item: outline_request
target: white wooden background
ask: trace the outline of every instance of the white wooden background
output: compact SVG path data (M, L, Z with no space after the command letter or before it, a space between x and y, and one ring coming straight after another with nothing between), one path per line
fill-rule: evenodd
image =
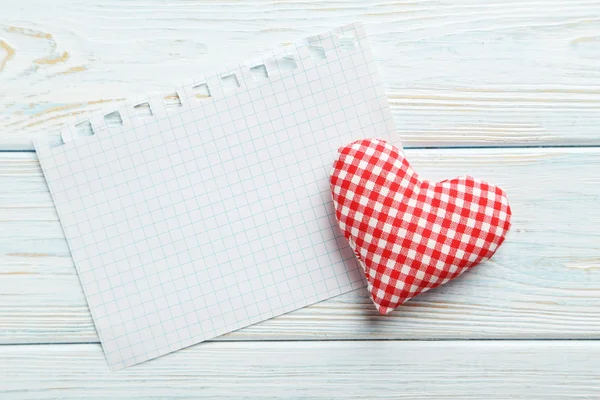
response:
M242 1L1 0L0 11L0 398L209 397L307 397L472 398L597 398L600 394L600 127L600 0L432 0L368 1L262 0ZM83 111L110 107L110 102L142 94L169 93L179 82L227 62L244 59L311 34L357 20L365 22L401 137L415 168L428 178L437 179L468 173L504 186L510 196L515 222L505 245L492 260L449 284L414 299L388 317L379 317L363 289L359 290L117 373L109 373L53 206L30 141L35 137L56 137L58 127Z

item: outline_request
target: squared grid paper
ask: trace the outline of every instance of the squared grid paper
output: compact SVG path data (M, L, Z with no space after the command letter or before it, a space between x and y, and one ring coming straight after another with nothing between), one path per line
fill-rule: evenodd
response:
M178 89L182 105L170 110L155 99L148 100L154 117L142 120L133 115L133 103L118 110L124 125L107 129L100 113L89 118L96 134L78 139L69 130L61 134L65 143L55 147L35 143L38 155L64 230L109 366L114 370L130 366L363 286L365 280L335 220L328 178L338 147L358 138L375 137L389 140L396 129L361 24L353 24L308 39L304 44L287 47L284 53L272 54L256 63L243 63ZM191 87L206 82L212 97L197 100ZM229 90L222 87L221 77L234 74L240 86ZM260 80L250 73L251 65L265 65L269 76ZM293 60L295 68L280 68L282 59Z

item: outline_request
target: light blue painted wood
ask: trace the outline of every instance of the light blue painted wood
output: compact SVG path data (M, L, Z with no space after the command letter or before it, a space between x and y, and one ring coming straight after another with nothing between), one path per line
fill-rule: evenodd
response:
M84 110L96 109L113 100L129 99L146 94L169 93L176 87L203 72L216 70L224 64L255 57L271 49L358 19L366 25L401 136L409 146L598 144L600 119L600 77L597 66L600 56L598 29L600 0L485 1L459 0L418 0L390 2L373 0L278 2L256 0L233 3L215 0L166 3L160 0L149 0L141 4L112 0L105 1L69 0L22 0L0 5L0 93L11 93L0 98L0 148L31 148L31 138L56 135L60 125Z
M600 332L600 214L596 211L600 197L600 149L500 149L408 150L406 155L423 177L441 179L468 173L506 188L514 212L512 229L505 244L491 260L453 282L416 298L388 317L379 317L365 290L360 290L227 335L218 340L426 339L599 338ZM4 307L0 307L0 343L68 342L89 342L97 339L63 235L34 154L0 154L0 186L9 189L0 199L0 288Z
M538 399L547 400L593 398L600 392L597 358L600 353L600 342L510 341L464 341L424 342L365 341L359 342L279 342L207 343L198 345L116 373L109 372L99 345L0 346L0 397L13 399L54 398L210 398L358 398L429 399L438 398L461 399Z
M235 341L203 344L118 374L109 374L98 344L17 345L40 342L93 342L97 340L68 251L34 154L0 153L0 344L0 393L2 398L175 396L190 397L323 397L354 396L490 398L594 398L598 392L598 341L370 342L362 339L597 338L600 327L600 202L599 148L585 149L527 149L408 151L411 160L426 177L438 179L461 173L477 175L506 187L513 205L515 226L506 243L492 261L444 287L419 297L386 319L378 316L364 291L354 292L223 337ZM31 149L31 138L55 135L59 126L81 112L140 94L168 93L184 79L344 23L360 20L366 24L401 136L406 146L459 146L598 145L600 141L600 76L598 72L600 0L546 0L530 2L452 0L309 2L165 2L150 0L143 4L111 0L102 2L21 0L0 5L0 149ZM256 340L285 341L261 343Z

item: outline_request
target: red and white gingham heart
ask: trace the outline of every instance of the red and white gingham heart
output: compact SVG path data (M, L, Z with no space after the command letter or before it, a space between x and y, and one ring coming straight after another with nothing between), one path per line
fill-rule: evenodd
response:
M510 227L511 212L506 195L500 188L468 176L437 182L422 181L399 149L381 140L365 139L341 148L331 176L331 186L337 221L364 269L373 302L381 314L386 314L414 296L445 283L492 256L502 243Z

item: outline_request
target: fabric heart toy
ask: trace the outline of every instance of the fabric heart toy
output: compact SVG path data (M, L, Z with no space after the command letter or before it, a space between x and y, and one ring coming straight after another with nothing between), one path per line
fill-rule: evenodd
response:
M468 176L437 182L431 182L420 179L400 150L382 140L364 139L339 149L339 156L334 165L330 183L338 222L364 270L372 300L381 314L386 314L414 296L445 283L492 256L504 240L510 226L511 212L506 195L500 188Z

